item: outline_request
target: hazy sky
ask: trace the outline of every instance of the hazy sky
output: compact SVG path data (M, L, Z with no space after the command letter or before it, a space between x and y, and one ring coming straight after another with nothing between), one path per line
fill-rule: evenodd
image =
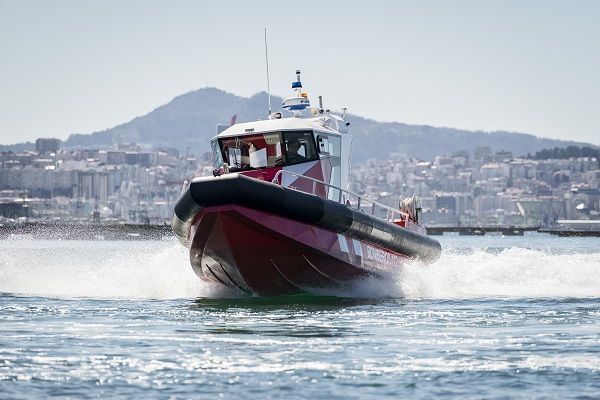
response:
M245 97L266 89L263 28L268 27L271 87L275 95L288 96L296 67L302 69L304 85L313 99L322 94L328 108L349 107L349 112L379 120L487 130L507 130L532 133L544 137L579 140L600 144L600 1L364 1L360 2L292 1L112 1L50 1L0 0L0 143L13 143L43 137L66 138L71 132L87 133L111 127L146 113L185 92L210 85Z

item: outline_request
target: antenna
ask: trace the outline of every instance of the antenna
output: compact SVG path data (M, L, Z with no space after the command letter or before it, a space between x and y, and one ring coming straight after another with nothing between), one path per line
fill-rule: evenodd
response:
M271 106L270 89L269 68L268 55L267 34L267 29L265 26L264 31L265 52L266 66L267 87L268 103L268 115L271 115L272 111Z

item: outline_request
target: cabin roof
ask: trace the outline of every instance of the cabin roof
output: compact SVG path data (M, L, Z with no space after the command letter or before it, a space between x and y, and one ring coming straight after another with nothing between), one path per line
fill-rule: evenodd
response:
M261 120L236 124L228 128L214 138L222 138L236 136L241 136L250 135L258 133L295 130L310 130L337 134L341 133L320 123L323 117L318 115L318 117L304 118L293 117L277 119Z

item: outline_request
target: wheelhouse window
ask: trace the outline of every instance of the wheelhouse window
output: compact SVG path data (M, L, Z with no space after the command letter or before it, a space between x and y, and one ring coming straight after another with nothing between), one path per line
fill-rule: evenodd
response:
M217 168L221 167L223 163L227 163L230 171L234 172L245 170L297 164L318 159L318 155L312 131L286 131L247 135L235 137L223 138L218 140L218 148L214 142L213 149Z
M270 133L250 135L238 137L224 138L219 140L220 144L220 158L229 165L231 171L236 171L269 167L283 164L281 141L280 132Z
M221 153L218 140L214 139L210 142L210 143L213 154L214 160L214 164L215 168L222 168L224 162L222 153Z
M285 159L286 165L291 165L319 159L312 131L287 131L283 133L283 139L285 146Z

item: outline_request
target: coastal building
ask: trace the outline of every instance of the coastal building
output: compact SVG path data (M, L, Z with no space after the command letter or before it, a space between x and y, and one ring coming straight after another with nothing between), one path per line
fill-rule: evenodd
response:
M61 143L61 139L51 138L38 138L35 143L35 149L38 154L42 155L48 153L54 153L58 152Z
M592 220L600 218L600 166L595 157L540 160L517 158L508 152L492 152L488 147L478 147L472 154L466 151L436 156L432 161L411 159L406 154L395 153L388 159L369 160L353 167L351 190L396 207L401 197L415 193L420 196L423 209L422 220L425 225L475 226L480 225L551 226L559 219ZM167 147L151 149L131 144L102 149L60 149L60 142L52 139L38 139L36 152L0 153L0 217L89 219L92 213L102 219L139 223L169 223L173 206L180 193L182 182L196 176L211 175L213 166L210 152L197 157Z

